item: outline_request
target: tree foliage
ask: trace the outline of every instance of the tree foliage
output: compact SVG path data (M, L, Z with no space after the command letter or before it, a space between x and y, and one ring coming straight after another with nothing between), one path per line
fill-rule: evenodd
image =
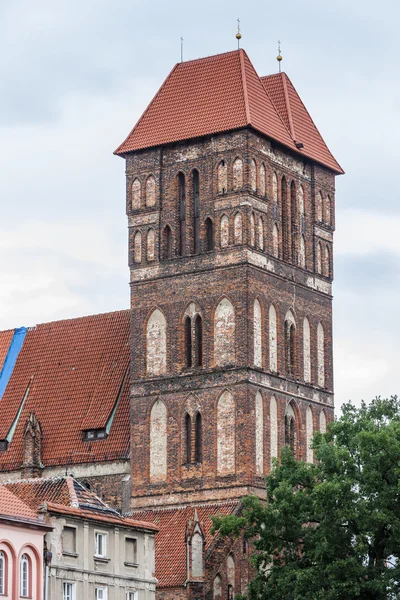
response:
M330 424L326 434L316 433L313 444L315 456L315 465L296 461L288 447L282 450L279 464L275 463L271 473L266 479L267 503L252 496L244 499L242 516L214 517L214 531L219 530L221 535L238 535L242 532L252 542L254 550L252 557L256 574L250 583L245 598L252 600L298 600L302 599L323 600L375 600L400 598L400 404L397 397L385 400L378 398L368 405L364 403L358 409L350 403L344 405L339 419Z

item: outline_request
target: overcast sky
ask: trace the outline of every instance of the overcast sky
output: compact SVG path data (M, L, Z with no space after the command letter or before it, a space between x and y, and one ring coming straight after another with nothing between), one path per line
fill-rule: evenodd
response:
M1 263L0 329L125 308L129 307L125 202L124 161L111 153L125 137L180 56L180 36L184 37L184 59L191 59L235 49L236 18L241 17L242 44L260 75L276 72L277 39L282 39L283 68L292 80L325 139L347 175L337 178L334 305L336 404L399 392L399 319L395 318L400 302L400 219L398 174L400 127L399 33L400 5L397 0L342 0L236 1L221 2L108 0L0 0L0 259Z

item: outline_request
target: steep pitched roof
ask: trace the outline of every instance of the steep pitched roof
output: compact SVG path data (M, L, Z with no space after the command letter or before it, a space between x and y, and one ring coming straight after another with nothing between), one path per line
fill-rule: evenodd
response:
M293 140L304 145L301 150L303 154L316 161L330 168L338 173L343 173L342 169L329 150L321 135L292 83L286 73L278 73L276 74L262 77L261 80L278 113L279 113L289 132Z
M337 172L342 173L341 168L329 152L313 152L304 141L304 148L299 149L291 132L287 114L272 102L266 85L262 83L245 51L241 49L235 51L180 63L175 66L127 138L114 153L120 155L142 149L243 128L249 126L284 145L298 154L303 154L322 163Z
M0 485L0 517L10 517L17 520L25 520L37 522L38 518L37 513L18 497L15 495L3 485Z
M92 492L88 490L71 476L50 478L37 478L4 482L0 486L0 490L5 489L14 499L16 506L24 505L33 517L44 504L49 512L73 516L104 522L157 531L157 527L152 524L129 518L122 517L116 510L110 507Z
M11 342L14 334L14 330L6 330L0 332L0 373L2 368Z
M5 439L12 427L17 425L7 450L0 453L0 467L5 471L19 468L23 461L23 431L30 414L34 412L41 426L43 435L42 460L45 466L125 459L129 458L129 359L130 314L128 310L43 324L28 331L10 379L0 403L0 439ZM104 429L108 423L111 427L107 438L93 441L83 441L83 429ZM112 419L115 406L116 411Z
M155 545L156 577L159 582L159 587L178 587L184 585L187 577L187 563L185 535L188 522L194 519L196 509L201 527L205 537L205 551L209 549L216 536L211 534L212 521L210 516L232 514L238 507L238 501L212 504L150 510L136 510L130 513L133 518L150 522L157 526L159 531L155 539Z

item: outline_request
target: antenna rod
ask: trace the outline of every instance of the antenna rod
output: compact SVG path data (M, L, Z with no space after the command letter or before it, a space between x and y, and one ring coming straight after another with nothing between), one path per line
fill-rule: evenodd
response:
M242 36L240 32L240 20L238 17L237 21L238 25L237 33L236 36L235 36L238 42L238 49L240 49L240 40Z
M281 62L283 59L282 55L281 54L281 43L279 39L278 41L278 54L277 59L279 66L279 73L281 73Z
M183 61L183 46L184 38L182 37L180 38L181 42L181 64Z

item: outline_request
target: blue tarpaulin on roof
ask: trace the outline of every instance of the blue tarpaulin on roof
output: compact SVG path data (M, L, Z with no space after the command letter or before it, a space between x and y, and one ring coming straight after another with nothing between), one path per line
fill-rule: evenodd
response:
M11 376L18 357L19 353L21 349L27 332L27 328L22 327L15 330L13 337L11 342L4 362L3 367L0 373L0 400L3 395Z

